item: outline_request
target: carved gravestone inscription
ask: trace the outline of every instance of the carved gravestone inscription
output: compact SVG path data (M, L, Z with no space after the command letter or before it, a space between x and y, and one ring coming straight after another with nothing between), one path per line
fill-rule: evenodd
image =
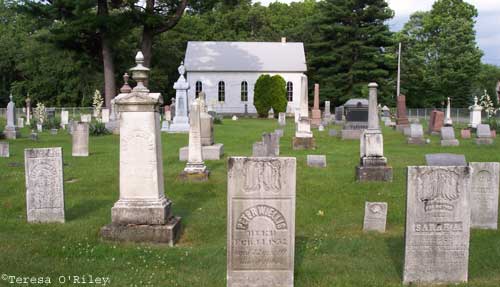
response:
M63 177L62 148L42 148L38 149L25 149L25 167L26 189L27 215L28 222L38 222L42 223L51 222L59 222L64 223L65 219L64 204Z
M468 276L468 268L470 225L470 215L469 194L471 182L471 168L467 166L450 166L446 167L428 166L408 166L405 249L405 256L403 280L405 284L418 283L431 284L438 283L454 283L467 282Z
M365 212L363 228L364 231L372 231L385 232L386 227L387 209L387 202L365 202Z
M270 158L230 157L228 167L228 229L227 243L228 247L227 286L231 287L242 286L255 287L260 286L293 287L294 259L295 213L296 183L296 158Z
M500 163L496 162L471 162L470 165L473 171L472 178L472 182L470 198L471 210L471 228L493 229L497 230L498 216L499 181Z

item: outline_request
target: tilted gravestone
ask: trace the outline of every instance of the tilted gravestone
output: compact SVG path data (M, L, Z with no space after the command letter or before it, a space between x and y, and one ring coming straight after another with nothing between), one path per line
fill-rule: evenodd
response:
M6 158L10 157L10 151L9 142L0 142L0 157L4 157Z
M468 276L469 243L470 231L470 214L469 195L472 169L467 166L441 167L417 166L408 166L405 241L405 254L403 280L403 284L438 284L467 282Z
M498 217L499 180L500 163L496 162L472 162L469 164L473 171L472 178L472 185L470 197L471 213L471 228L492 229L497 229Z
M429 166L467 166L467 164L466 159L464 155L456 154L440 153L438 154L426 154L425 156L426 160L426 164Z
M296 158L270 158L230 157L228 164L228 209L227 218L228 222L227 231L227 287L254 286L271 286L294 287L295 206L296 192Z
M372 231L385 232L386 228L386 222L388 206L386 202L365 202L365 211L363 229L365 231Z
M455 135L453 127L447 126L449 127L442 127L441 130L441 146L457 146L459 145L459 141L455 138Z
M26 188L27 222L38 222L42 223L55 222L65 223L64 198L63 173L62 148L39 148L35 149L25 149L25 168Z

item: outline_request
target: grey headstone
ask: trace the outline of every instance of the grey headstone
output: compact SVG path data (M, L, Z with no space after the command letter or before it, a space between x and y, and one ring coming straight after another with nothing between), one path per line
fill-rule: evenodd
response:
M452 140L456 139L453 127L442 127L441 130L441 140Z
M228 222L227 251L227 287L255 286L267 286L294 287L295 210L296 188L296 158L267 158L230 157L228 165L228 209L227 218Z
M422 138L424 135L423 130L423 126L420 124L411 124L410 127L410 135L408 135L412 138Z
M388 206L386 202L365 202L365 211L363 229L365 231L372 231L385 232L386 228L386 222Z
M268 156L268 150L266 145L262 142L257 142L253 144L252 151L252 156L255 157L264 157Z
M42 148L38 149L25 149L25 166L26 188L27 216L28 222L59 222L63 223L65 221L64 200L63 175L62 148Z
M404 136L408 136L406 137L410 136L411 129L409 128L411 127L404 127L403 132Z
M324 127L321 123L318 128L318 131L324 131Z
M478 138L491 138L491 133L490 126L487 124L479 124L477 127L476 134Z
M10 157L10 155L9 142L0 142L0 157L4 157L6 158Z
M34 132L33 131L30 135L31 140L36 141L38 141L38 133Z
M73 124L72 137L72 156L88 157L89 153L89 124L85 122L79 122Z
M425 155L426 161L427 166L467 166L465 155L456 154L440 153L438 154L427 154Z
M277 136L282 137L283 137L284 133L283 129L276 129L274 132Z
M329 136L337 136L338 134L337 130L333 129L330 129L329 132Z
M469 193L471 182L471 168L466 166L444 167L408 166L407 189L406 223L405 234L405 253L403 279L403 284L442 284L467 282L468 278L469 245L470 229L470 216Z
M472 184L470 197L471 213L471 228L493 229L497 230L498 216L499 181L500 163L496 162L471 162L469 164L473 171L472 178Z
M326 157L325 155L307 155L307 165L310 167L317 167L324 168L327 166Z

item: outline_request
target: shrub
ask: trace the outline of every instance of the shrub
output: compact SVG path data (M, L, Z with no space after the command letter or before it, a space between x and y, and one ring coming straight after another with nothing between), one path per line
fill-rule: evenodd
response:
M270 94L271 88L273 81L270 75L265 74L260 76L257 80L255 84L254 93L254 105L257 111L259 117L267 117L268 113L272 106L272 103Z
M58 129L60 126L60 120L58 119L54 116L55 117L52 117L43 122L43 128L46 129Z
M278 117L278 114L282 112L286 112L287 103L288 101L286 95L286 81L280 75L276 75L271 78L272 80L272 84L270 92L271 96L271 107L273 108L275 117Z
M100 122L94 122L89 124L89 134L92 136L99 136L106 135L110 133L106 128L104 123Z

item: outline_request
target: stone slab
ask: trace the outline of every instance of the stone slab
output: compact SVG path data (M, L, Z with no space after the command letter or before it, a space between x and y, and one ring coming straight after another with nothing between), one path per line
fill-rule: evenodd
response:
M450 140L441 140L441 146L459 146L459 141L457 139L454 139ZM444 126L443 128L445 128Z
M408 145L409 144L418 145L424 145L426 144L426 140L423 138L413 138L409 137L407 140Z
M355 172L356 170L356 180L360 182L379 181L384 181L391 182L393 178L393 171L392 167L388 166L357 166Z
M487 124L479 124L478 126L477 124L476 134L477 138L491 138L491 133L490 126Z
M476 144L479 145L492 145L494 141L492 138L476 138L475 141Z
M386 222L387 216L388 206L386 202L365 202L365 211L363 227L363 231L372 231L385 232L386 228Z
M471 214L471 228L490 229L497 230L498 220L498 203L499 193L500 163L496 162L472 162L468 164L472 169L472 181L470 198Z
M202 146L202 154L203 160L219 160L223 157L224 151L224 145L220 143L209 146ZM179 153L179 161L187 161L188 159L189 149L187 145L186 147L184 147L180 148Z
M467 282L468 278L469 243L470 231L470 216L469 195L471 180L471 168L466 166L443 167L429 166L408 166L405 241L405 252L403 278L403 284L446 284Z
M228 209L227 218L228 222L227 233L227 287L258 286L294 287L295 208L296 192L296 159L284 157L276 158L230 157L228 164Z
M293 150L314 150L316 147L315 140L314 138L310 138L294 137L292 142L292 146Z
M363 131L364 130L352 130L344 129L342 130L341 131L341 136L342 140L360 140L361 135Z
M456 139L453 127L442 127L441 130L441 140L452 140Z
M10 149L9 142L0 142L0 157L2 157L6 158L10 157Z
M307 155L307 165L310 167L315 167L324 168L327 166L326 155Z
M63 153L62 148L38 148L36 149L25 149L25 169L26 189L27 221L31 223L49 223L54 222L65 223L65 208L63 174L63 163L62 159Z
M467 166L465 155L457 154L441 153L437 153L439 154L427 154L425 155L426 163L427 166Z
M101 238L105 240L127 242L144 242L162 244L167 244L172 247L177 242L180 237L181 231L181 217L171 217L166 224L158 225L141 225L127 224L129 225L111 224L107 225L101 228L100 233Z

